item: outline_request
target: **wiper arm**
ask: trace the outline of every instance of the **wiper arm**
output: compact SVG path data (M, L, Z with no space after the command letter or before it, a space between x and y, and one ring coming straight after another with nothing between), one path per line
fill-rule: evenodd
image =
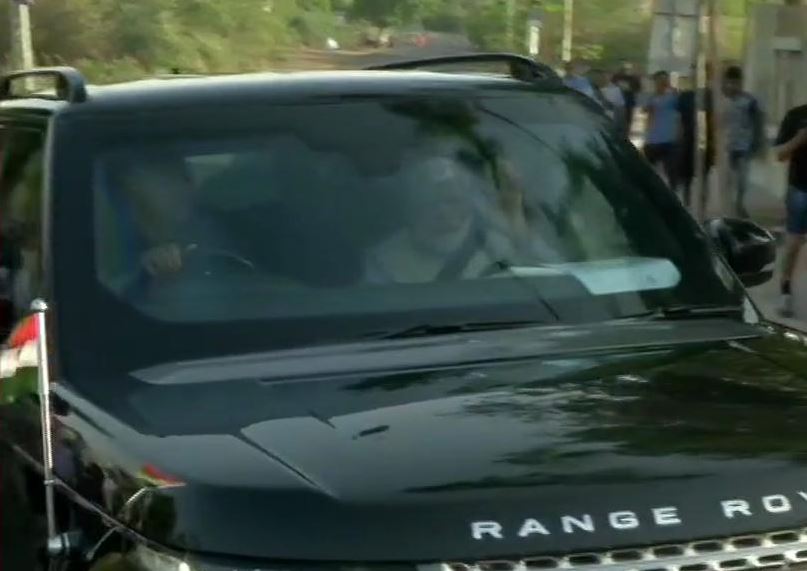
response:
M472 332L489 331L524 328L534 326L545 325L545 322L532 320L494 321L489 322L445 324L419 324L393 331L371 336L375 339L390 340L448 335Z
M662 320L674 320L701 319L715 317L724 317L742 315L744 310L741 306L733 305L719 306L721 305L674 305L660 307L634 317L655 319Z

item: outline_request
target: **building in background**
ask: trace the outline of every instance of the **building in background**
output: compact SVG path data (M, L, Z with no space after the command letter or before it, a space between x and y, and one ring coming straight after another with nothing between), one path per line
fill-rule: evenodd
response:
M756 95L767 112L772 130L780 122L787 110L797 105L807 103L807 6L788 6L769 4L757 4L752 8L749 26L745 65L747 89Z
M662 70L669 71L675 84L678 77L687 77L691 75L697 47L699 4L698 0L655 0L653 7L653 20L651 37L648 56L648 65L647 69L650 74Z

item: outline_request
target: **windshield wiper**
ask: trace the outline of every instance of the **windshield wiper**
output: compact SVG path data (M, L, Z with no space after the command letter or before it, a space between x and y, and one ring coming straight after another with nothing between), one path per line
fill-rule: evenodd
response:
M535 320L515 320L511 321L499 321L438 324L418 324L393 331L389 331L369 336L375 339L387 340L439 336L473 332L490 331L524 328L543 325L548 323Z
M663 320L707 319L717 317L724 317L741 316L744 312L742 306L736 305L688 305L684 304L658 307L644 313L632 316L630 318L645 318Z

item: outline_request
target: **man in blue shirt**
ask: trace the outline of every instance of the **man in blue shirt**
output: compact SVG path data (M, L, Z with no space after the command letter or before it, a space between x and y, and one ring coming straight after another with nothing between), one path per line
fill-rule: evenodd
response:
M579 64L572 62L566 64L564 81L565 85L570 88L580 92L589 97L596 100L595 90L590 80L586 77L585 72Z
M760 151L764 137L764 117L758 102L754 96L743 90L743 73L741 67L733 66L725 71L723 86L727 101L723 119L726 128L727 148L733 181L736 188L736 208L738 216L747 218L748 214L744 201L748 187L749 166L752 157Z
M669 74L665 71L658 71L653 76L655 91L649 98L645 106L647 114L647 124L644 153L649 162L655 167L660 169L671 189L676 189L678 181L678 160L680 129L680 118L678 106L678 94L671 87Z
M119 235L118 249L108 246L104 264L116 269L101 267L101 274L112 289L130 296L139 296L147 293L153 285L167 283L193 266L201 272L213 261L238 266L252 264L247 260L241 258L226 231L201 204L188 174L185 170L183 157L164 153L131 151L124 156L111 160L109 166L115 170L104 187L106 191L105 202L114 214L108 235ZM116 256L122 256L122 261L116 261Z

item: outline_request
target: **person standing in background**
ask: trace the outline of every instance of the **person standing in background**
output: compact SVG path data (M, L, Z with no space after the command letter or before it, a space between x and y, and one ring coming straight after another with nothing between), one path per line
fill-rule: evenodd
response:
M645 108L647 115L647 124L644 151L647 160L662 173L671 189L677 189L678 182L680 123L677 92L671 87L669 74L665 71L658 71L653 76L655 89L653 94L648 98Z
M786 204L787 216L787 233L780 285L781 287L782 303L780 311L784 317L792 317L794 313L794 305L791 285L797 261L807 235L807 105L803 105L789 111L783 120L775 144L775 150L778 160L789 163L788 183L789 187Z
M626 128L626 121L625 116L626 110L624 97L621 89L613 83L606 72L601 69L594 69L591 73L591 81L596 92L597 98L605 109L607 113L615 122L620 131L627 136L629 133Z
M748 214L745 204L745 198L747 193L750 161L764 146L764 117L757 100L754 96L743 90L743 73L740 67L732 66L725 71L723 79L723 92L727 99L723 123L726 129L726 147L732 182L735 189L735 202L736 212L739 217L747 218Z
M589 80L586 76L586 71L583 65L578 62L571 61L566 64L565 71L564 84L568 87L586 95L592 99L597 100L596 94L594 88Z
M631 62L624 61L621 66L619 71L613 76L613 83L617 85L622 91L625 105L625 130L630 134L633 123L639 96L641 92L641 81L635 72Z

